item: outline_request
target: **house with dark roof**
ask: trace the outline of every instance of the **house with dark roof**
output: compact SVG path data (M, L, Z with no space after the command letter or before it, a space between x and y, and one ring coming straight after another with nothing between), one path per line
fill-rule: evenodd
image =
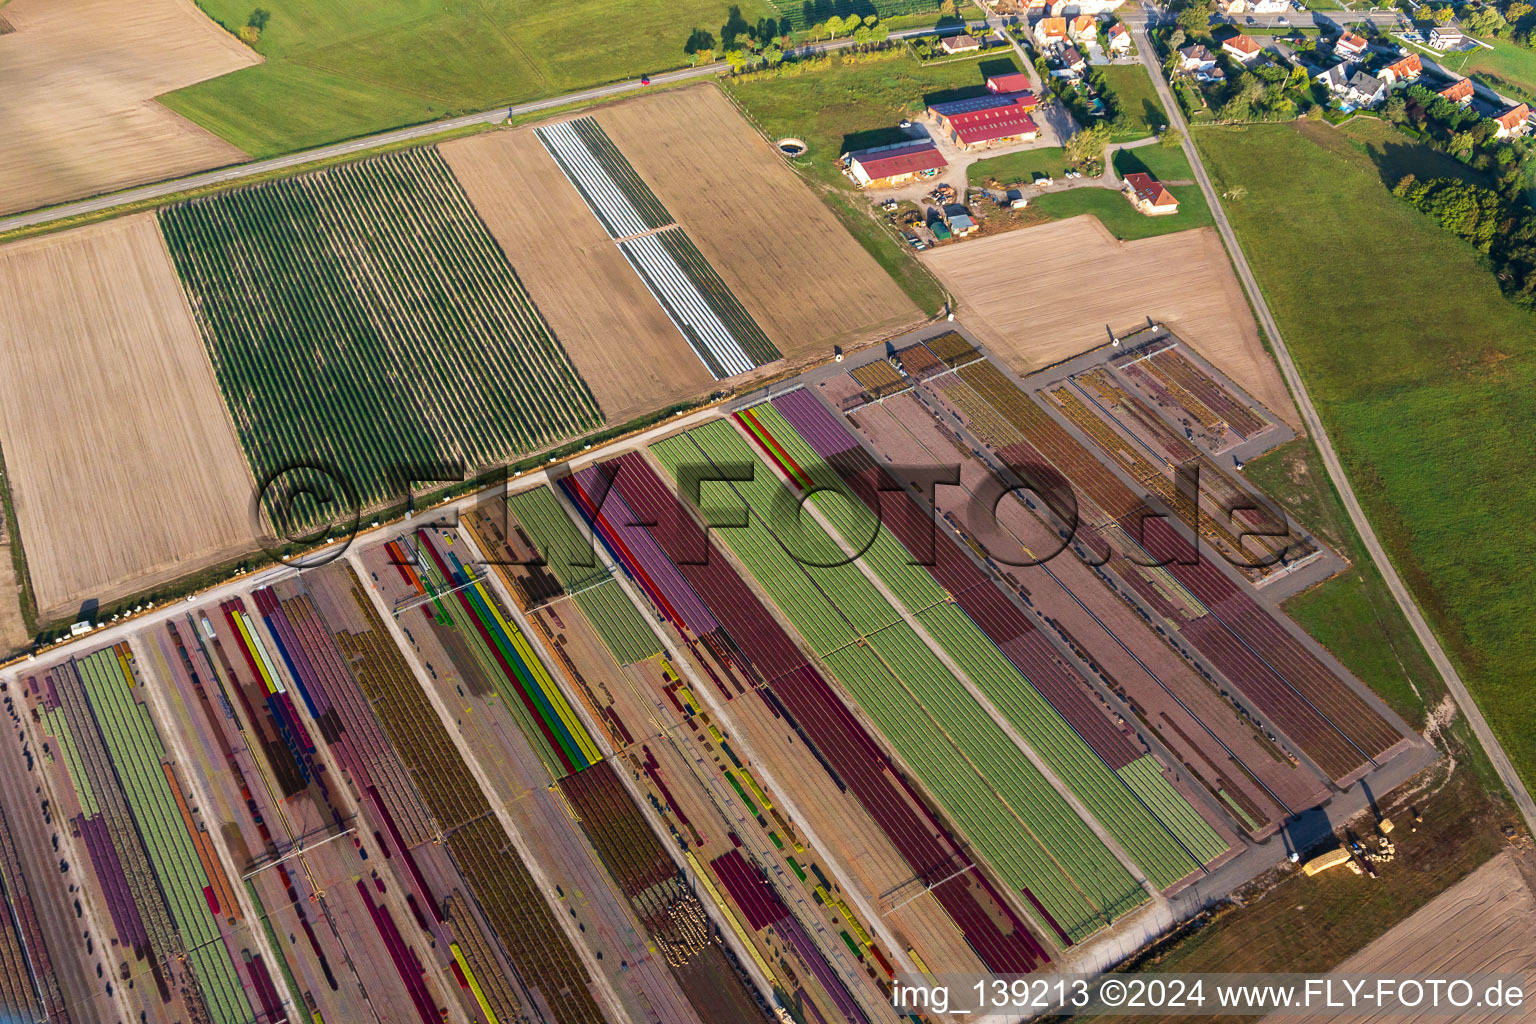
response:
M931 176L949 165L932 141L920 141L897 144L857 151L848 155L848 170L855 183L864 189L900 186L921 176Z
M1171 192L1152 176L1146 173L1133 172L1125 175L1123 191L1133 206L1145 215L1154 216L1174 214L1178 212L1178 202Z

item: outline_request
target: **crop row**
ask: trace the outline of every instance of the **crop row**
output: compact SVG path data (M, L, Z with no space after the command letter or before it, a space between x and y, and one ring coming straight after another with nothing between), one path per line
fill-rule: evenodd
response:
M1148 574L1165 574L1200 603L1178 627L1229 681L1239 687L1332 778L1343 778L1369 758L1382 754L1401 740L1396 731L1339 677L1329 670L1244 589L1228 579L1209 557L1199 557L1164 518L1147 518L1139 545L1146 550L1138 559L1157 566L1145 570L1118 557L1115 570L1145 596L1154 590L1145 582ZM976 363L957 372L966 382L977 385L975 395L1039 445L1056 470L1064 473L1102 508L1122 511L1140 503L1136 495L990 363Z
M863 16L873 12L883 18L912 14L927 14L936 12L940 5L939 0L768 0L781 19L781 29L785 31L807 29L825 21L832 16Z
M807 392L798 390L756 411L761 424L815 479L836 478L837 486L854 491L870 507L880 506L886 535L905 542L895 546L905 558L886 557L866 562L923 622L937 643L962 666L962 670L1160 888L1174 884L1209 858L1191 856L1194 850L1226 847L1204 822L1188 834L1159 819L1114 772L1139 754L1089 699L1081 676L1057 657L1042 633L1010 602L948 535L935 528L930 513L902 492L889 493L897 484L856 443L844 427ZM954 604L925 601L911 579L920 573L952 595ZM1184 802L1164 779L1165 802ZM1188 826L1188 815L1173 820Z
M640 613L597 557L592 545L580 532L562 509L551 491L542 486L509 497L511 509L564 590L573 594L575 601L618 662L624 664L643 660L661 652L660 644Z
M203 893L210 883L162 766L165 750L146 707L132 698L133 676L116 648L109 648L72 662L81 686L70 698L87 702L168 906L188 961L215 1024L244 1024L253 1014ZM74 691L66 679L64 691Z
M750 533L733 529L721 531L723 538L770 594L794 626L809 638L830 619L858 642L818 652L963 829L1010 882L1033 893L1073 939L1080 939L1146 898L1132 878L951 673L920 641L891 605L854 564L840 565L836 588L824 591L810 577L811 570L779 546L779 560L764 560L753 547L737 544ZM671 468L690 456L680 445L690 441L718 467L756 462L750 447L724 420L652 446L660 461ZM773 507L784 488L766 472L732 485L760 524L756 509ZM841 612L843 606L880 608L873 630L859 632ZM825 532L809 518L802 521L803 533ZM778 543L765 524L760 531L769 545ZM807 591L819 600L806 601Z
M619 531L610 518L614 506L599 503L591 488L609 481L631 517L631 507L656 525L653 533L632 526L656 546L656 556L695 587L751 669L773 686L755 691L805 740L838 784L852 793L908 864L916 878L931 885L969 869L973 862L899 775L895 774L881 749L749 589L640 454L630 453L566 482L568 492L612 549L619 547ZM983 873L971 876L978 885L937 885L931 892L989 969L1002 973L1026 973L1049 959Z
M1150 357L1149 362L1153 370L1162 380L1189 395L1202 407L1215 414L1240 437L1249 438L1263 431L1269 425L1248 406L1233 396L1215 380L1191 362L1178 349L1168 348Z
M365 507L398 495L406 468L419 476L496 464L596 426L601 420L595 400L535 308L498 246L435 151L409 150L299 177L257 185L165 208L158 217L254 474L260 482L293 466L315 466L343 480ZM299 526L323 517L314 508L288 513Z
M632 236L671 223L673 219L593 119L584 118L536 128L535 134L609 235L615 239Z
M337 634L338 643L350 661L358 688L373 707L406 769L415 779L430 812L448 833L445 845L523 983L538 990L560 1024L602 1024L603 1016L590 991L587 975L568 939L560 930L552 913L423 689L386 633L384 625L356 577L342 566L353 603L368 624L359 632Z
M699 285L662 242L659 235L646 235L622 241L618 248L715 379L720 379L750 371L756 364L728 325L708 300Z
M28 986L13 1004L17 1011L29 1010L35 997L40 996L43 1002L43 1017L55 1024L69 1024L70 1019L59 983L50 959L4 809L0 806L0 902L9 908L6 924L14 926L20 954L24 961L17 972L9 975L17 986Z
M440 550L430 531L422 530L415 534L418 567L429 595L453 595L442 599L454 628L461 634L495 684L508 711L517 719L524 733L555 777L588 767L603 756L564 694L517 625L507 619L481 580L450 551Z
M281 601L271 589L253 591L253 597L279 643L323 735L343 753L361 791L373 786L388 798L389 811L409 847L429 840L434 830L408 777L404 774L375 717L361 701L340 654L306 593Z
M813 974L849 1024L869 1024L869 1019L797 919L759 868L750 862L736 849L711 861L710 865L733 900L741 909L754 929L773 928L797 953Z
M658 232L655 236L698 290L710 307L730 331L733 337L751 359L754 366L760 366L781 358L781 353L681 227L676 227Z

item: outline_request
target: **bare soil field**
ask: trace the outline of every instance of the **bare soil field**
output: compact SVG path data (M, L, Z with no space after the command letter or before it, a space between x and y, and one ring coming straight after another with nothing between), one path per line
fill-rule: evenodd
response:
M3 14L13 31L0 34L0 123L6 127L6 145L0 148L0 214L18 211L238 161L246 154L154 102L154 96L260 62L261 58L202 14L190 0L148 0L128 5L106 0L11 0Z
M105 602L254 548L249 512L253 485L215 382L206 352L152 216L147 213L0 248L0 380L7 384L7 400L0 402L0 448L4 451L17 521L12 525L24 546L40 617L45 620L71 614L89 597Z
M921 256L957 298L964 323L1021 374L1064 360L1108 341L1108 330L1124 333L1144 324L1148 316L1169 325L1204 357L1293 427L1300 424L1280 374L1260 341L1256 325L1216 231L1203 228L1121 243L1094 217L1082 216L939 248Z
M852 348L923 319L922 314L767 142L753 130L717 86L708 84L656 94L598 109L596 119L791 363L812 351L828 357L834 344Z
M19 595L19 585L15 578L12 559L12 551L9 543L2 543L0 547L0 655L18 648L28 640L28 634L21 610Z
M1474 973L1519 973L1529 978L1536 970L1536 898L1531 889L1536 880L1536 856L1529 850L1506 849L1336 968L1342 973L1437 977ZM1457 1014L1458 1024L1479 1024L1484 1021L1536 1020L1536 1012L1527 1001L1525 1010L1511 1017L1487 1008L1472 1007ZM1288 1016L1274 1020L1337 1024L1367 1020L1367 1014L1320 1013L1303 1017ZM1396 1021L1428 1021L1437 1018L1433 1012L1394 1016Z
M438 149L510 261L539 310L593 392L607 421L618 424L650 411L709 392L714 380L531 130L484 134L444 145Z

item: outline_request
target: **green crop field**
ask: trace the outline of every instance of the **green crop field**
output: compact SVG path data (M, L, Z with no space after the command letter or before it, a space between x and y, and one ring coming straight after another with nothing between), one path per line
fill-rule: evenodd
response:
M787 19L796 31L825 21L833 15L844 18L850 15L862 17L874 14L883 19L910 16L938 16L941 0L763 0L782 18Z
M256 480L263 484L284 472L285 487L319 471L333 479L327 487L367 508L404 497L406 481L458 480L469 470L501 463L600 425L595 401L435 150L406 151L165 208L158 216ZM289 510L267 503L275 524L285 532L337 516L307 499Z
M1158 773L1141 768L1121 776L1109 768L965 613L949 601L915 553L909 552L888 529L882 529L861 559L919 620L934 640L1160 888L1165 888L1199 868L1180 844L1205 862L1221 854L1226 846ZM835 492L841 485L836 473L773 406L765 404L752 410L762 426L812 480L833 490L820 491L812 500L848 542L862 546L872 522L864 506L850 512L852 500Z
M696 26L718 35L733 4L751 24L775 13L764 0L502 0L357 0L265 0L201 0L200 7L232 32L245 25L257 5L271 13L257 46L266 62L162 96L164 104L257 157L291 151L398 126L549 96L687 64L684 43Z
M661 652L661 646L639 611L594 553L591 542L584 538L547 487L539 487L508 498L511 509L563 588L570 594L620 665L642 660Z
M753 511L744 529L721 529L718 533L881 729L960 826L1010 883L1030 889L1073 939L1084 937L1145 901L1145 893L1019 749L859 569L839 556L842 551L812 518L797 516L790 494L729 422L721 421L654 445L651 450L669 471L701 452L717 464L753 464L754 480L733 483L731 496L703 494L706 515L745 504ZM930 581L912 597L942 599L942 592Z
M1400 168L1443 166L1443 158L1397 137L1359 145L1348 134L1320 125L1250 127L1244 131L1201 129L1194 133L1220 190L1242 182L1249 194L1226 209L1374 526L1527 783L1536 785L1536 703L1529 698L1529 666L1536 661L1536 591L1528 582L1536 541L1524 524L1536 502L1536 479L1521 471L1536 414L1536 317L1506 301L1475 250L1388 193L1383 179L1394 180ZM1347 250L1327 252L1314 244L1322 236L1350 239Z

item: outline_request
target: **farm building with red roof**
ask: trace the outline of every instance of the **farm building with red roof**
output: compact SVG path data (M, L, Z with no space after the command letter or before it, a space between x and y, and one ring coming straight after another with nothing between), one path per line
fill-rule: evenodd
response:
M1023 93L1031 91L1032 85L1029 75L1023 72L1014 72L1005 74L987 77L986 86L989 93L996 94Z
M848 167L851 177L861 188L890 187L903 184L927 172L935 172L948 167L947 161L931 142L921 141L880 147L849 153Z
M1038 137L1038 126L1029 115L1038 104L1034 95L1026 91L986 94L985 96L935 104L929 108L941 129L947 133L954 144L964 149L993 146L1013 141L1027 141Z

